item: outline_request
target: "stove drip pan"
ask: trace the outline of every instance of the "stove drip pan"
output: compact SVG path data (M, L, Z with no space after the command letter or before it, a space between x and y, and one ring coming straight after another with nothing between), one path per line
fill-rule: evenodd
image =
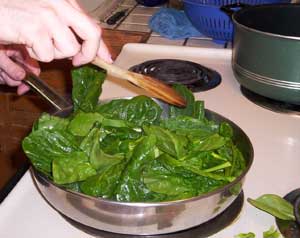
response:
M219 73L202 65L189 61L180 60L172 59L159 59L155 60L147 61L138 65L136 65L130 68L131 71L153 77L162 81L169 85L178 84L182 84L188 87L191 91L195 92L206 91L216 87L221 83L221 77Z
M209 221L196 227L186 230L174 233L159 235L127 235L112 233L100 230L86 226L71 219L61 214L70 224L84 232L89 234L95 237L104 238L116 238L114 237L123 238L191 238L189 237L198 238L205 238L214 234L220 231L233 223L238 217L242 209L244 202L244 194L242 190L239 195L231 205L224 211L216 217Z
M241 86L241 91L244 96L249 100L254 103L262 107L275 112L282 113L283 113L300 116L300 105L297 105L284 102L268 98L253 92L246 88Z

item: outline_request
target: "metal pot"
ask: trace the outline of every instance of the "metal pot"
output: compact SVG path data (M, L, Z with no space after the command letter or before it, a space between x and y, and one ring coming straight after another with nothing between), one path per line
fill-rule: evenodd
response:
M277 4L275 5L266 5L242 7L241 10L235 11L234 8L238 5L230 5L220 8L231 16L235 27L235 31L233 45L233 51L232 66L236 78L242 86L256 93L269 98L281 101L300 105L300 28L297 19L300 14L300 4Z
M45 176L33 168L31 169L34 180L39 190L45 199L59 212L65 216L75 221L90 227L115 233L138 235L153 235L170 233L187 229L202 224L215 217L231 205L241 192L245 177L251 166L253 161L253 148L248 136L235 123L212 111L206 110L206 117L217 122L228 122L232 127L234 132L234 136L233 140L242 153L246 160L247 164L245 171L231 183L227 185L209 193L188 199L167 202L149 203L128 203L109 200L89 196L69 190L55 184ZM64 117L68 116L72 112L72 108L68 107L69 103L65 101L45 84L35 76L31 75L26 80L26 82L59 110L53 115ZM169 105L157 100L155 101L163 108L163 116L167 116Z

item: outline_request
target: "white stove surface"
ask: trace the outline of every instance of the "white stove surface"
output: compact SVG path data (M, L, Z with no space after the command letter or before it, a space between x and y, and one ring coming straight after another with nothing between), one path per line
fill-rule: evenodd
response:
M282 196L295 189L300 187L300 117L276 113L262 108L247 100L240 92L239 85L235 79L231 67L231 49L215 49L137 44L129 44L124 47L116 62L117 65L127 68L136 64L152 59L166 58L190 60L199 63L216 70L222 75L222 83L217 87L209 91L195 94L196 98L204 100L207 108L219 113L233 121L243 129L252 141L254 149L254 162L248 174L243 188L245 197L255 198L266 193L274 193ZM34 238L48 238L60 237L85 238L91 236L73 227L51 208L40 195L34 185L28 171L22 179L0 206L0 237L11 238L27 237ZM211 237L214 238L229 238L241 232L255 232L258 238L262 237L262 232L269 229L270 225L276 225L273 217L254 208L245 201L242 211L238 219L230 226ZM135 88L129 83L113 79L105 82L103 89L102 99L124 96L131 96L144 93L143 91ZM119 237L116 233L115 237Z

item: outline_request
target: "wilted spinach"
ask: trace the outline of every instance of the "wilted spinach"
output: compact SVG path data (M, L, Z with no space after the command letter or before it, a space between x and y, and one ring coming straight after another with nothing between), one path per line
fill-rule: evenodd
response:
M242 154L233 143L233 130L230 125L224 122L220 124L205 118L204 101L196 101L193 95L186 87L179 85L174 87L188 102L187 108L178 108L171 105L168 117L162 116L162 108L153 100L145 96L138 96L131 99L118 99L105 103L97 104L105 74L92 67L86 66L72 70L74 111L69 118L59 118L45 114L35 123L32 133L23 140L23 149L35 168L50 177L54 182L67 188L84 193L88 195L121 201L146 202L168 201L192 197L212 191L232 181L243 172L246 166L246 162Z

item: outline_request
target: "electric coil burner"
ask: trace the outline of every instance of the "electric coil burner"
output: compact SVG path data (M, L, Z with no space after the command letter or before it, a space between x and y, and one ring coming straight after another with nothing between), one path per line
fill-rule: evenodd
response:
M61 214L70 224L83 231L93 236L100 238L116 238L114 237L123 238L191 238L189 237L198 238L205 238L210 236L220 231L228 226L234 222L237 218L240 213L244 203L244 194L242 190L241 192L234 201L227 209L211 220L207 222L196 227L192 228L182 231L174 233L159 235L153 235L155 236L147 235L127 235L112 233L95 229L84 225L73 220Z
M268 98L253 92L248 89L244 87L241 87L241 91L244 96L249 100L258 105L262 107L270 110L275 112L291 114L300 116L300 105L297 105L284 102Z
M196 92L204 91L209 90L218 86L221 82L221 77L219 73L202 65L193 62L180 60L170 59L160 59L156 60L147 61L138 65L136 65L130 68L131 71L153 77L162 81L169 85L178 84L182 84L188 87L191 91Z

